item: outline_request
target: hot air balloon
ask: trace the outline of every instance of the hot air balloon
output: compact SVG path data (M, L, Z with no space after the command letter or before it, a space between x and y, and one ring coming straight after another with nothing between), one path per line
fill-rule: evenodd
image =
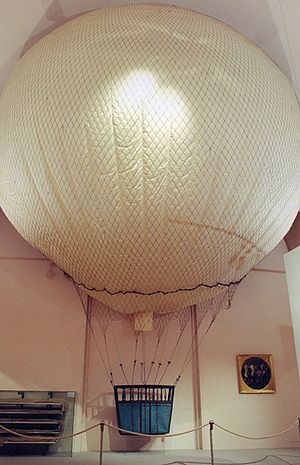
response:
M300 164L299 145L300 123L298 103L289 82L278 68L263 52L233 29L214 19L180 7L153 5L123 5L94 11L76 18L53 31L38 42L22 57L4 88L0 101L0 195L1 207L22 236L61 268L79 288L93 298L98 318L113 319L116 312L129 320L136 334L155 327L158 334L175 313L182 322L189 306L195 306L202 316L211 308L214 319L218 311L227 306L238 284L254 265L269 253L287 232L299 208L299 186ZM134 388L116 390L116 399L136 405L148 402L143 418L152 419L148 406L166 400L168 412L172 410L173 390L155 383L148 387L145 375L140 388L133 383L127 383ZM162 430L146 426L142 428L125 423L129 429L156 433Z

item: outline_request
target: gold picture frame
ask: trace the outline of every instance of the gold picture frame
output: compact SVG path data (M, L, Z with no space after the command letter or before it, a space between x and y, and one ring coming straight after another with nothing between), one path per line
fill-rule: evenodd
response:
M272 355L270 354L242 354L237 356L238 377L239 393L244 394L266 394L275 393L275 382Z

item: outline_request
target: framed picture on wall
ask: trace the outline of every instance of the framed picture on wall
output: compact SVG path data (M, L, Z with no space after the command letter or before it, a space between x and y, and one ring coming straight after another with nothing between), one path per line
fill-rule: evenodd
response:
M268 354L243 354L237 356L238 378L239 392L243 394L260 394L275 393L275 384L273 364L272 359L272 355Z

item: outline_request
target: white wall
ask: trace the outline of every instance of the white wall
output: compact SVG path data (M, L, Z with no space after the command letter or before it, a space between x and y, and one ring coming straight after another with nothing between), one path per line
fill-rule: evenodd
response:
M38 252L23 240L0 211L0 287L1 291L0 308L1 315L0 338L1 361L0 370L0 390L54 390L77 391L77 411L75 428L80 429L82 425L81 410L82 375L85 320L81 306L71 283L64 277L62 273ZM81 441L76 440L78 448Z
M295 422L299 414L297 407L300 402L300 391L297 372L293 334L283 262L283 255L286 251L283 241L259 266L246 277L236 292L231 309L220 314L201 349L201 369L203 421L211 419L231 430L250 436L261 436L270 435L284 430ZM273 354L276 388L276 394L239 394L236 361L237 354ZM236 448L291 447L298 438L297 427L289 433L271 440L257 441L244 440L224 433L216 429L215 443L217 448ZM208 447L208 439L207 434L203 446Z
M286 270L290 304L292 317L297 358L298 367L299 375L300 377L300 283L300 247L297 248L284 255L284 259Z
M292 424L299 414L296 407L300 400L300 393L288 296L282 257L286 250L283 241L259 267L261 271L252 271L237 290L231 309L220 314L200 348L200 373L202 412L202 421L206 422L211 419L228 428L238 432L257 436L279 432ZM85 423L82 415L83 361L85 345L85 317L78 298L71 284L60 271L21 238L2 213L0 219L0 237L1 335L0 344L2 356L0 372L0 389L49 390L74 390L78 393L75 430L80 430ZM101 419L115 423L115 414L111 387L108 382L92 336L89 346L89 365L87 375L87 425L94 424ZM238 393L236 355L244 353L272 353L274 361L276 394L244 395ZM195 434L164 440L144 440L122 437L115 433L106 431L105 444L106 449L120 450L141 448L146 449L191 449L195 447ZM193 394L193 380L190 366L178 385L171 431L180 432L194 427ZM265 441L248 441L215 431L215 448L292 447L298 438L296 429L281 437ZM76 450L87 447L90 451L98 448L98 433L95 429L87 435L87 440L76 439ZM181 365L182 355L177 355L173 375ZM206 429L203 436L204 448L208 448L208 433ZM128 335L118 330L120 340L125 341ZM185 346L189 345L190 337L187 332Z

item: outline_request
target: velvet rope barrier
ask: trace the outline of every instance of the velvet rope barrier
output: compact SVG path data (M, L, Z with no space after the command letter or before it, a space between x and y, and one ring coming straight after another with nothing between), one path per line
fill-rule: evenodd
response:
M255 437L256 436L249 436L238 433L231 430L220 425L212 420L205 424L198 426L198 427L181 432L171 434L157 435L153 435L134 432L124 429L118 427L114 425L101 421L87 428L69 435L66 435L55 438L52 436L37 436L33 437L29 435L22 434L8 428L0 424L0 429L10 434L27 439L38 442L42 440L55 440L57 441L69 439L85 433L102 425L112 429L120 431L130 435L142 437L161 438L166 438L175 437L188 434L205 428L211 425L213 425L224 431L228 433L245 439L254 440L259 440L268 439L280 436L290 431L297 425L300 427L300 419L298 418L294 423L284 430L280 432L274 434Z
M34 437L16 432L0 424L0 430L4 431L15 436L19 437L38 443L42 441L50 441L54 443L63 440L69 439L85 433L97 427L100 427L100 442L99 461L99 465L103 465L103 449L104 427L128 434L133 436L157 438L165 438L176 437L191 433L204 428L209 427L211 465L215 464L214 460L213 439L213 430L214 426L227 433L242 438L249 440L261 440L268 439L280 436L292 430L297 425L300 432L300 420L299 418L291 425L280 432L274 434L261 436L258 437L245 435L235 432L218 424L211 420L207 423L195 428L188 430L182 432L164 435L153 435L134 432L120 428L114 425L109 424L102 421L78 432L68 435L61 436L56 438L52 436Z

